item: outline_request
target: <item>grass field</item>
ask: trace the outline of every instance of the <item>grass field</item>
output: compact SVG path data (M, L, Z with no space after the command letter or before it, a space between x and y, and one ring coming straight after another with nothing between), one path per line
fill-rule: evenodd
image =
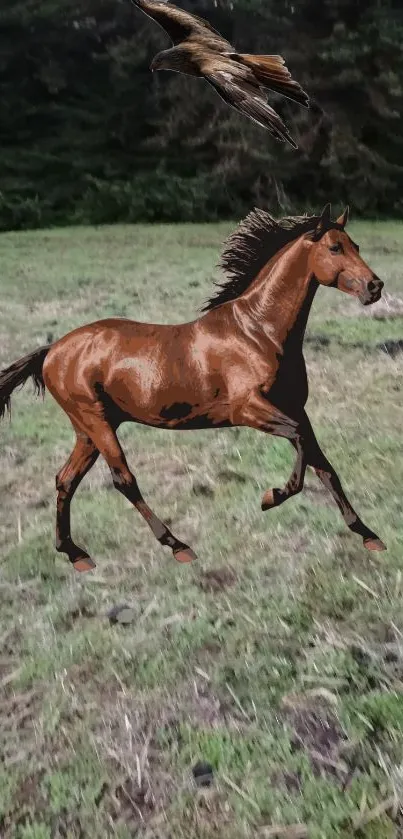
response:
M126 425L118 433L146 499L179 536L196 550L199 560L188 567L175 563L169 550L158 546L144 521L113 488L107 466L99 460L78 491L72 506L73 534L97 561L96 571L80 577L54 549L55 475L71 451L74 437L68 420L50 396L35 401L31 385L14 395L11 424L5 419L0 427L0 635L0 755L0 834L3 839L129 839L235 839L245 837L398 839L403 836L403 561L402 495L403 473L403 354L388 355L376 346L403 334L403 225L356 223L350 228L364 258L384 281L389 300L364 311L357 302L334 290L319 290L310 319L305 353L310 377L308 411L320 441L360 516L388 545L387 553L367 553L359 537L348 532L333 502L309 469L304 492L276 510L260 512L263 490L287 481L295 455L288 442L245 429L179 433ZM0 368L80 324L112 314L166 323L192 319L210 291L221 243L233 226L191 226L90 228L4 234L0 237L1 273ZM210 787L196 787L191 768L200 760L211 763L215 779ZM110 625L107 610L124 602L134 610L132 623Z

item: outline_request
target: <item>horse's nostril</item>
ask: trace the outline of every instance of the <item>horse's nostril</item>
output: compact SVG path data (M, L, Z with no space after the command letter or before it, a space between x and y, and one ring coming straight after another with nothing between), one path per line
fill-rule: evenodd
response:
M383 281L377 278L375 278L369 282L367 286L369 292L378 291L376 292L381 291L384 285Z

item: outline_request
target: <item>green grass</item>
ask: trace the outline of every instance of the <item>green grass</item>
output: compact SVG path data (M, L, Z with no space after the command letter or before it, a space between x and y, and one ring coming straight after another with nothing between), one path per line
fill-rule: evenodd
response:
M312 839L398 839L402 830L403 657L401 488L403 483L402 433L402 355L390 358L375 346L385 340L403 338L402 315L378 320L345 295L323 288L317 295L309 323L306 353L310 382L309 413L319 439L361 516L389 546L385 554L370 554L346 528L334 504L310 471L303 494L264 515L259 506L265 488L283 485L292 468L293 452L287 442L242 429L175 434L140 426L123 426L119 432L125 452L151 505L198 554L198 562L182 568L154 540L146 524L112 487L107 466L99 461L81 485L72 506L73 535L97 560L97 570L80 578L54 549L55 505L54 478L74 444L70 423L49 395L35 403L30 384L13 398L11 425L6 419L0 427L1 691L0 835L5 839L103 839L107 837L153 839L234 839L267 835L273 825L305 824ZM1 275L0 367L82 323L113 314L168 324L193 319L210 292L221 243L233 226L123 226L4 234L0 237ZM363 256L384 282L392 303L402 296L403 232L400 224L356 224L350 226ZM215 784L208 789L194 787L190 770L199 759L212 763ZM107 609L121 602L130 603L135 618L129 625L109 625ZM397 806L369 812L395 793Z

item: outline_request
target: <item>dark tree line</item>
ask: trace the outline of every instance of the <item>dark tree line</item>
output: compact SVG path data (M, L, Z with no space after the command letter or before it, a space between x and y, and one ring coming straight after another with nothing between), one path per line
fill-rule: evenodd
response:
M216 6L212 0L177 0L177 4L205 17L243 52L283 54L291 71L313 98L310 112L276 96L273 101L299 144L298 152L274 142L266 132L228 108L204 81L165 73L149 73L150 57L170 43L164 33L126 0L0 0L0 230L58 224L150 220L204 220L238 216L256 205L284 212L315 211L328 200L351 203L357 215L403 217L403 0L232 0L223 0Z

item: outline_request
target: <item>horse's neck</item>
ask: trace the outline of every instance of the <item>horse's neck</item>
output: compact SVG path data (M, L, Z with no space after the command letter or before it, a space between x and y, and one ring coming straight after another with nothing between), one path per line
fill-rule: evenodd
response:
M285 247L268 262L251 285L235 302L239 313L253 323L253 330L261 332L263 341L265 336L283 352L286 339L294 344L302 343L310 309L317 286L317 282L310 277L307 264L308 254L299 238Z
M288 333L287 340L287 349L293 347L302 346L307 323L314 297L318 287L318 283L315 278L308 278L308 281L304 298L296 319L291 329Z

